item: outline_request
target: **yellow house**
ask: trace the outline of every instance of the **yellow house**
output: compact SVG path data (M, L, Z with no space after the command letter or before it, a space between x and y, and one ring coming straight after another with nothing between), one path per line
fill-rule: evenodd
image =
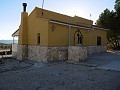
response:
M89 20L76 16L72 17L54 12L46 10L36 7L35 8L28 16L28 12L27 14L26 9L27 4L23 2L24 10L21 15L21 23L18 30L16 31L18 34L18 39L17 58L19 59L23 59L38 60L42 61L57 60L65 60L69 59L71 50L73 55L76 51L75 52L72 51L77 50L75 48L81 48L77 51L79 51L84 51L80 53L87 54L83 52L86 51L87 53L88 54L97 53L106 51L106 47L107 41L106 37L107 33L108 30L103 28L98 27L93 25L93 21ZM15 36L16 32L15 34L14 32L12 36ZM81 55L80 54L76 54L79 56ZM86 58L84 56L80 56ZM15 52L14 52L12 53L17 53Z

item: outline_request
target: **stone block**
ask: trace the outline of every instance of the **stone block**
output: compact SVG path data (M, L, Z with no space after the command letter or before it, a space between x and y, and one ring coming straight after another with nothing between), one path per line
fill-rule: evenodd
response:
M97 53L106 52L107 50L106 46L86 46L87 52L87 54L92 54Z
M18 45L17 54L17 59L20 60L28 59L28 45Z
M28 58L29 60L42 61L47 61L47 56L46 55L47 51L47 47L37 46L29 45L28 48Z
M82 61L86 59L87 57L87 52L85 47L75 46L70 46L68 49L68 60L78 61Z

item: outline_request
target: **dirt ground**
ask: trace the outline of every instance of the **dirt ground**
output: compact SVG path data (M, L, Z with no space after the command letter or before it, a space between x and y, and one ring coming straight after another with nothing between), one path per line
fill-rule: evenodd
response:
M119 71L109 70L99 69L93 66L77 64L73 64L66 62L43 62L27 61L29 60L23 61L19 61L11 58L7 58L5 59L1 59L3 63L1 64L0 65L0 90L120 90L120 73Z

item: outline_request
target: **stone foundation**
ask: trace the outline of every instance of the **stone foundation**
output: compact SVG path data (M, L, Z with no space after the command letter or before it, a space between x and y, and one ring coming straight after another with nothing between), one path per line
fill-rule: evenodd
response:
M70 46L68 49L68 60L72 61L70 60L75 61L82 61L86 59L87 59L87 51L85 47L77 46Z
M18 45L17 54L17 59L20 60L28 59L28 45Z
M47 55L48 59L48 61L62 60L67 60L68 58L68 48L66 47L48 47Z
M106 52L107 51L107 47L105 46L86 46L87 52L87 54L92 54L97 53Z
M47 47L37 46L30 46L29 44L28 49L28 59L30 60L43 61L47 61L47 54L46 56L47 51Z
M67 60L82 61L86 59L87 59L87 54L99 53L104 52L107 50L106 47L107 46L85 46L87 47L78 46L62 47L47 47L41 46L25 45L17 45L17 49L16 49L13 47L14 48L12 52L13 53L13 57L17 57L17 59L22 60L26 59L38 61L50 61L63 60Z
M48 61L63 60L67 60L68 56L68 51L67 47L50 47L36 46L30 46L29 44L28 49L28 59L31 60L44 61Z

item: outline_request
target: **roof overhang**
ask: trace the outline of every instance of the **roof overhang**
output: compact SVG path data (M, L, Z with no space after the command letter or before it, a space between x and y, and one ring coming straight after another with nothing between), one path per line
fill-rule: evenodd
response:
M19 35L19 29L17 29L12 35L12 37L20 36Z
M94 28L102 30L109 31L109 29L102 28L95 25L93 25L93 29Z

